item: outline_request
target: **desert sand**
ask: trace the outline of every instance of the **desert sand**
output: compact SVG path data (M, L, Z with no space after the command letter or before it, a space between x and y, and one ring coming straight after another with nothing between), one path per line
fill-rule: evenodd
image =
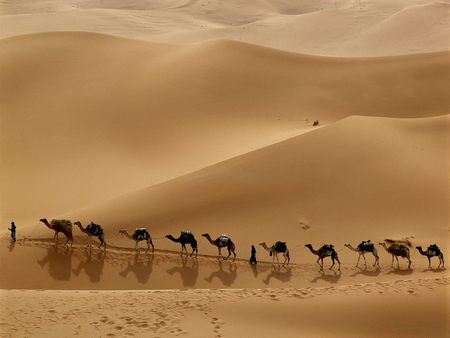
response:
M450 100L447 89L450 82L450 3L443 1L285 1L281 0L117 1L23 1L0 2L0 337L175 337L445 337L450 335L450 275L433 257L432 266L414 247L438 243L446 260L450 253L449 233L450 227ZM74 246L55 245L52 231L38 221L42 217L99 223L104 227L107 251L97 249L98 240L89 238L74 226ZM391 257L378 243L388 238L410 240L412 269L403 258L391 268ZM214 239L224 232L236 243L237 261L217 260L217 249L200 234L209 232ZM331 260L325 258L325 270L320 272L315 257L305 246L308 242L318 249L323 243L334 243L342 268L330 270ZM359 256L343 245L370 239L377 246L381 267L373 267L374 257L367 253L367 266L354 267ZM168 233L177 237L182 229L193 231L198 241L199 256L180 255L180 245L164 238ZM146 254L144 241L136 254L133 241L119 234L119 229L149 228L156 250ZM257 243L287 241L291 259L289 266L273 265L271 256ZM18 227L17 242L11 242L6 228L13 219ZM248 265L251 244L257 246L257 266Z

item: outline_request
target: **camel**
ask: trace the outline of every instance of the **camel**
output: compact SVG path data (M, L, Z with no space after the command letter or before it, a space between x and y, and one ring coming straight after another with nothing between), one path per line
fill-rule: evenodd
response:
M89 240L93 236L98 237L100 243L101 244L97 247L100 248L104 245L104 250L106 250L106 243L104 239L104 232L101 226L92 222L84 228L83 229L82 223L78 221L73 223L75 224L73 225L77 225L83 233L85 233L89 236ZM90 249L91 245L90 240L89 242L88 246Z
M172 241L177 243L181 243L182 248L181 251L182 254L184 250L187 254L186 244L190 244L192 248L192 252L190 255L191 257L195 251L196 255L194 256L197 256L198 252L197 241L192 233L188 231L181 231L180 237L179 238L175 238L171 235L166 235L165 237Z
M282 265L282 266L289 265L290 259L289 251L286 242L281 242L279 241L275 243L270 247L269 248L265 242L260 243L259 245L260 245L267 251L268 251L270 256L272 256L273 260L273 265L276 257L278 263L279 263L278 254L283 252L283 256L285 259Z
M72 247L73 244L72 225L71 221L63 219L54 219L49 223L47 219L43 218L44 219L40 219L40 222L44 223L48 228L53 230L55 232L54 239L57 244L58 242L58 236L59 232L63 233L67 239L64 245L66 245L69 241L71 242L70 246Z
M141 241L146 241L148 249L144 252L146 253L149 251L150 247L151 244L152 248L152 252L154 252L154 247L151 236L147 230L146 228L136 228L133 234L134 235L129 235L126 229L122 229L118 231L126 237L134 241L135 241L135 249L137 253L139 251L138 244Z
M429 267L431 270L431 258L434 257L438 257L439 261L439 265L438 268L440 268L442 263L442 267L444 268L444 257L438 246L435 244L431 245L430 245L426 251L423 251L422 247L421 246L417 246L416 248L419 252L420 254L426 256L428 259L429 263Z
M320 271L323 271L323 259L327 257L331 257L332 261L332 265L329 269L331 270L335 264L335 259L339 264L338 270L340 271L340 266L341 264L338 258L337 252L335 251L334 246L330 244L326 245L324 245L318 250L314 250L311 244L305 244L305 247L309 248L310 251L315 255L319 256L317 263L321 267ZM318 263L320 259L321 263Z
M386 251L392 255L392 258L391 267L393 267L394 261L394 256L397 261L399 269L399 265L398 256L403 257L407 259L409 263L408 265L408 269L410 269L411 263L409 248L405 245L398 243L394 241L387 241L391 243L389 247L387 247L385 242L378 243L386 250Z
M236 256L235 249L235 245L232 241L228 236L224 235L219 236L216 240L212 240L209 234L205 233L201 235L206 238L212 245L217 246L219 254L219 259L222 258L226 261L230 256L232 252L234 256L233 259L233 263L235 260ZM224 259L221 253L221 248L226 247L228 251L228 256Z
M365 258L365 254L370 252L374 255L375 259L373 266L379 265L379 257L376 248L375 248L373 243L370 243L370 239L369 241L364 241L359 245L355 248L350 244L343 245L351 250L359 253L358 260L356 266L357 267L358 267L361 256L363 257L365 266L367 267L366 259Z

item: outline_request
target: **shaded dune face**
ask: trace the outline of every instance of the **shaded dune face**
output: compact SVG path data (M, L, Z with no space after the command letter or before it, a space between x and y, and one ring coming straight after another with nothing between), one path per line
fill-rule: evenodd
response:
M9 177L3 184L5 220L20 214L24 221L39 218L43 214L54 215L103 201L131 190L153 185L294 136L306 128L317 118L323 123L332 122L350 115L401 117L425 117L448 113L446 86L449 78L448 53L439 53L389 58L365 59L322 58L288 53L231 41L217 40L183 47L143 42L90 33L46 33L1 40L0 100L2 105L2 177ZM52 191L65 191L64 197Z

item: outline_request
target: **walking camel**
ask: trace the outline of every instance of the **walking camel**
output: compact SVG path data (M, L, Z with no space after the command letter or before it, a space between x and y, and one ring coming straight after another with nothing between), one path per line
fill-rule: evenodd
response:
M235 260L236 256L235 249L235 245L232 241L228 236L223 234L216 239L217 240L212 240L209 234L205 233L201 235L206 238L210 243L218 248L219 257L217 258L222 258L226 261L230 256L232 252L234 256L233 259L233 263ZM224 259L221 253L221 249L223 248L226 247L228 251L228 256Z
M195 238L193 234L189 231L181 231L180 237L179 238L175 238L171 235L166 235L165 237L172 241L177 243L181 243L182 248L181 252L182 254L184 250L187 254L186 244L190 244L192 248L192 253L189 255L192 256L195 251L195 256L197 256L198 252L197 240Z
M82 223L78 221L73 223L75 224L73 225L77 225L83 233L86 233L89 237L89 241L88 245L89 249L91 246L91 242L90 240L92 236L97 237L99 238L100 244L98 248L104 247L104 250L106 250L106 243L104 237L104 232L102 227L98 224L96 224L92 222L84 228L83 229Z
M40 219L40 222L44 223L48 228L53 230L55 232L54 239L57 244L58 242L58 236L59 232L63 233L67 239L64 245L66 245L69 241L71 242L70 246L72 247L73 244L72 225L71 221L63 219L54 219L49 223L47 219L43 218L44 219Z
M149 250L151 244L152 248L152 252L154 252L154 247L150 233L148 232L146 228L136 228L133 234L134 235L129 235L126 229L122 229L118 231L126 237L134 241L135 241L135 249L137 253L138 251L138 243L141 241L146 241L147 243L147 249L145 252L146 254Z
M408 268L409 270L411 265L410 252L408 246L410 246L407 242L403 241L400 243L393 240L384 240L386 241L384 242L379 243L386 251L392 255L392 258L391 267L393 267L394 261L394 256L397 261L398 267L399 269L399 262L398 258L399 256L407 259L408 261ZM385 242L390 243L389 247L387 247ZM405 243L407 245L401 244L401 243Z
M263 242L258 245L260 245L267 251L268 251L270 256L272 256L273 260L273 265L276 257L278 264L279 262L278 253L282 253L285 260L284 261L282 265L282 266L289 265L290 259L289 251L286 242L281 242L279 241L275 243L270 247L269 248L265 242Z
M439 261L438 269L439 268L440 268L442 263L442 267L444 267L444 258L443 254L439 248L436 244L433 244L428 247L426 251L423 251L422 247L421 246L417 246L416 248L419 252L420 254L426 256L428 259L429 263L429 267L431 270L431 258L434 257L438 257Z
M365 256L366 253L371 253L375 256L375 261L373 265L374 266L378 265L379 268L379 257L376 249L373 243L370 242L370 240L368 241L364 241L361 243L355 248L350 244L345 244L344 246L355 252L359 252L358 260L356 266L357 267L358 267L361 256L363 257L365 266L367 267L367 264Z
M341 264L338 258L337 252L335 251L334 246L330 244L326 244L324 245L318 250L313 249L312 245L310 244L305 244L305 247L309 248L309 249L313 254L318 256L317 264L321 267L320 271L323 271L323 259L327 257L331 257L332 261L332 265L329 269L331 270L335 264L336 260L339 264L338 270L340 271L340 266ZM321 263L318 263L320 259Z

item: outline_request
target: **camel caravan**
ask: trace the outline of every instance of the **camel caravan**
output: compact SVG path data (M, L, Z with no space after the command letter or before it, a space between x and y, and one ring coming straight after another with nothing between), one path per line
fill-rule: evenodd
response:
M105 239L104 231L101 225L92 222L85 227L78 221L73 223L69 220L63 219L54 219L50 222L45 218L39 220L50 229L54 231L54 240L58 245L58 237L59 233L63 233L66 238L64 245L73 245L73 225L77 225L81 232L86 234L89 238L88 247L91 248L92 238L97 238L99 242L98 248L103 248L105 251L107 245ZM410 250L413 246L409 240L398 240L386 239L378 244L392 257L391 263L391 267L394 267L394 259L397 263L397 268L400 268L399 257L408 260L408 270L412 265ZM222 234L214 240L211 237L208 233L203 233L202 237L206 238L209 243L218 248L218 259L226 260L233 254L232 262L236 260L236 245L227 234ZM181 254L184 254L196 257L198 253L198 243L193 233L186 230L182 230L178 238L169 234L164 237L173 242L181 244ZM338 271L341 265L334 245L330 244L324 244L316 251L311 244L305 244L312 254L318 256L316 263L320 266L320 271L324 270L324 259L328 257L331 259L330 271L338 262ZM373 267L380 267L378 252L374 244L370 240L363 241L355 247L350 244L343 245L359 255L355 266L358 267L362 256L365 268L367 268L367 261L365 255L370 253L374 258ZM137 228L130 235L126 229L119 230L119 234L135 242L135 251L139 253L139 242L143 241L147 243L147 247L146 254L152 247L152 254L155 250L152 238L146 227ZM289 250L286 242L278 241L269 246L264 241L259 244L272 258L272 263L275 264L275 260L280 263L278 255L282 254L284 258L282 266L287 266L290 262ZM420 254L427 257L429 264L431 270L431 259L436 256L439 260L439 264L437 268L444 268L444 256L442 252L436 244L432 244L424 251L421 246L417 246L416 248ZM252 245L250 264L256 264L256 249ZM224 258L221 250L225 247L229 254ZM186 245L190 245L192 250L190 254L187 251Z

